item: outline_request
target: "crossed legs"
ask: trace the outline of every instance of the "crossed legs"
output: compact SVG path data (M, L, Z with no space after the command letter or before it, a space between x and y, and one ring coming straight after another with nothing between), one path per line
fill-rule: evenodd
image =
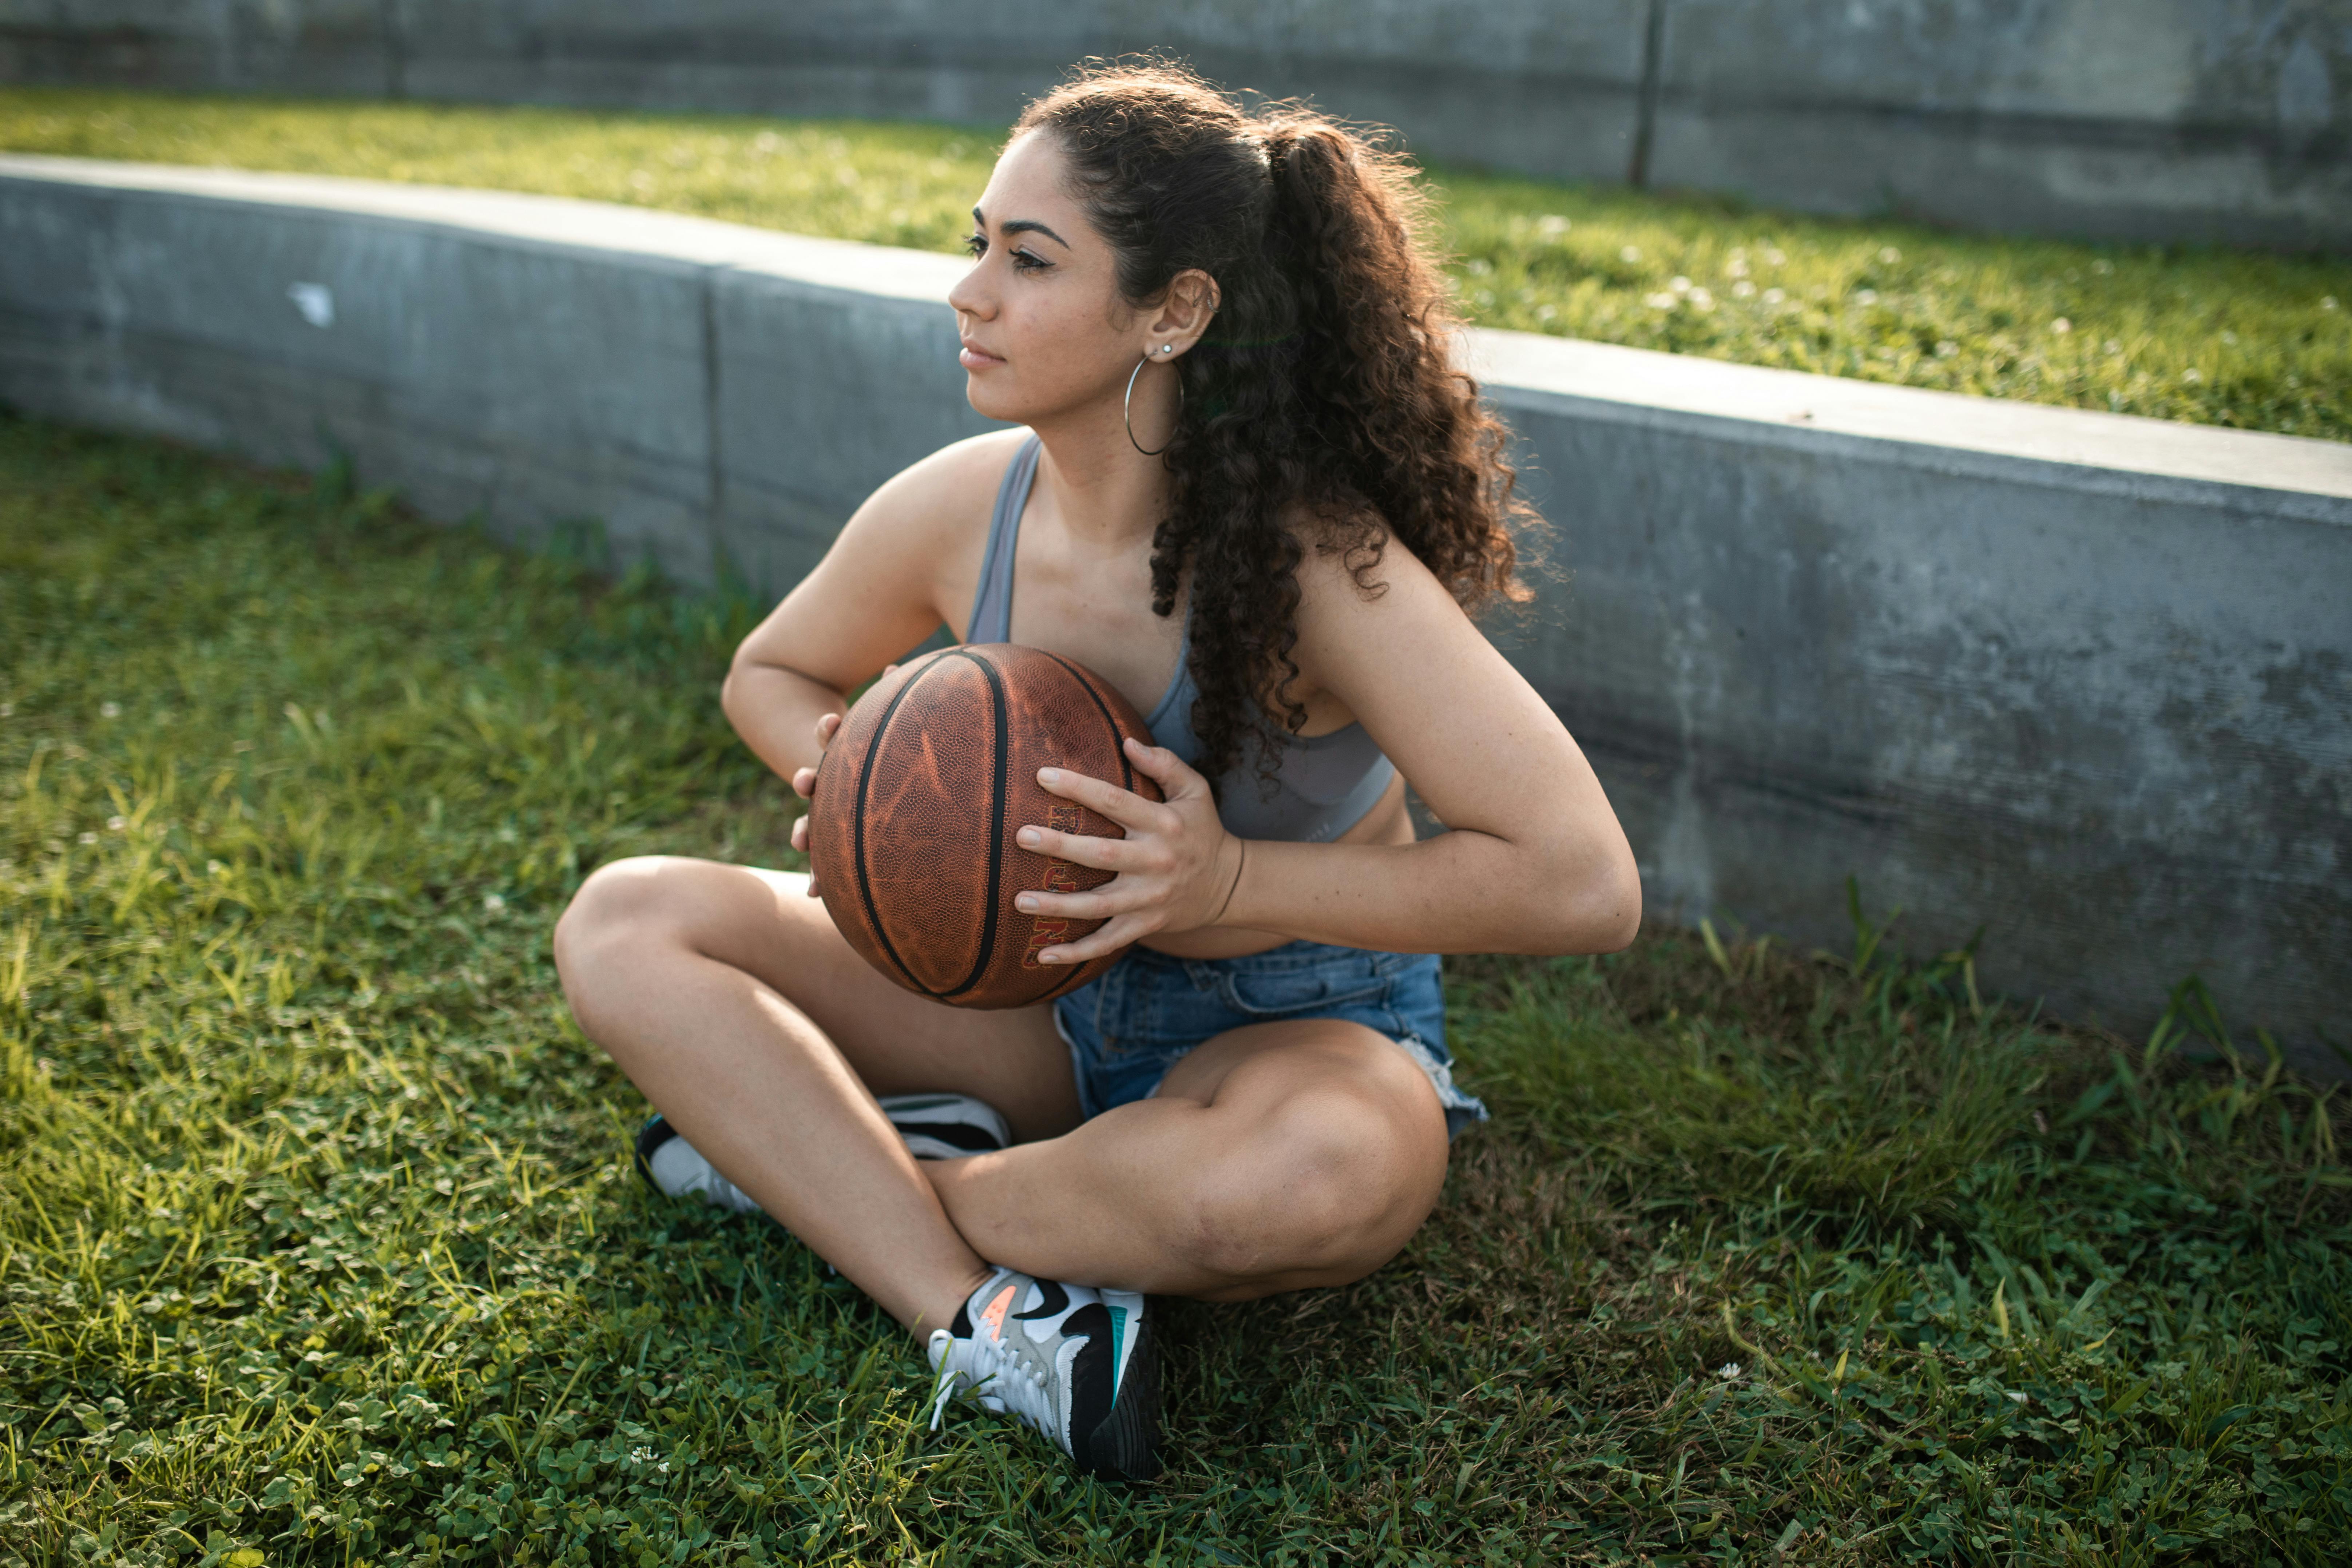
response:
M1433 1089L1404 1052L1360 1025L1322 1020L1255 1026L1215 1037L1178 1062L1156 1096L1082 1122L1068 1057L1045 1008L973 1014L933 1004L885 981L845 944L801 875L653 857L608 865L588 879L557 928L555 956L579 1024L726 1176L919 1336L945 1324L993 1263L1069 1282L1227 1300L1358 1279L1395 1255L1434 1205L1446 1163L1444 1119ZM874 1096L921 1090L971 1093L1003 1111L1021 1142L1000 1153L918 1164L880 1112Z

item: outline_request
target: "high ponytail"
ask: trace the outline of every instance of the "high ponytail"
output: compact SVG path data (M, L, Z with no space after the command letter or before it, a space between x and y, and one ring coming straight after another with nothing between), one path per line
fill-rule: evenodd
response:
M1030 106L1014 132L1046 131L1062 142L1090 219L1114 249L1120 293L1139 309L1158 300L1179 272L1198 268L1217 280L1222 301L1206 335L1177 364L1184 398L1165 457L1172 479L1170 510L1154 534L1153 610L1172 615L1185 568L1192 574L1191 668L1201 695L1192 717L1200 771L1215 781L1249 752L1261 780L1271 777L1281 732L1304 727L1306 710L1285 694L1296 675L1297 570L1307 548L1340 555L1364 594L1382 591L1376 572L1388 537L1399 538L1466 609L1529 596L1517 578L1513 527L1531 518L1504 456L1507 430L1479 405L1475 384L1448 363L1459 316L1423 239L1423 202L1409 164L1349 129L1297 104L1273 104L1253 114L1180 66L1152 61L1087 68Z

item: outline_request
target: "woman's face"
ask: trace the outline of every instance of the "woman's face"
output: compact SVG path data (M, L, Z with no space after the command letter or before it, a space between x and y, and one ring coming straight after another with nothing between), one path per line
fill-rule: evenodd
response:
M1001 157L974 212L973 268L948 296L958 315L969 402L977 412L994 420L1034 425L1118 395L1146 348L1153 314L1127 305L1116 287L1114 254L1066 188L1066 161L1056 139L1034 131L1012 142Z

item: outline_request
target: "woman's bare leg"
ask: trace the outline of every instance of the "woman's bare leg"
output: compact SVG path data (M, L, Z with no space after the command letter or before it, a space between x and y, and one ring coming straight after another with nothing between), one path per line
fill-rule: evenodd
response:
M1395 1255L1433 1206L1446 1169L1444 1115L1424 1075L1394 1044L1361 1026L1330 1020L1253 1026L1216 1037L1178 1062L1154 1099L1118 1108L1082 1125L1067 1056L1045 1008L980 1014L937 1005L891 984L850 949L798 875L672 858L641 858L601 868L583 888L557 930L557 959L576 1017L690 1142L735 1184L919 1335L945 1324L993 1263L1066 1282L1230 1300L1359 1279ZM1022 1143L1001 1153L918 1164L876 1106L873 1095L924 1090L971 1093L1004 1112Z
M849 949L801 876L685 859L647 857L602 868L585 882L557 928L555 956L575 1018L698 1150L731 1181L919 1336L946 1324L988 1268L950 1222L920 1168L875 1103L875 1093L942 1089L974 1094L1003 1112L1020 1138L1063 1132L1079 1120L1069 1060L1045 1009L971 1014L931 1003L891 984Z
M1152 1099L1116 1108L1056 1139L923 1167L958 1231L986 1258L1041 1278L1213 1300L1236 1300L1360 1279L1396 1255L1436 1204L1448 1158L1444 1113L1424 1073L1396 1044L1359 1024L1324 1020L1250 1026L1216 1037L1180 1060Z

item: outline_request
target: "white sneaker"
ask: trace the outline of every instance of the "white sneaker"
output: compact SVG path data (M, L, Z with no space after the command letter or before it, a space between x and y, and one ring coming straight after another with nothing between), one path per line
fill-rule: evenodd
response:
M1055 1443L1087 1474L1144 1481L1159 1473L1160 1376L1152 1331L1140 1294L1066 1285L1001 1268L960 1308L952 1327L933 1331L927 1351L939 1385L931 1426L937 1430L959 1388L971 1388L983 1408L1013 1415Z
M940 1093L883 1097L878 1103L918 1160L947 1159L1004 1149L1012 1143L1009 1125L996 1110L970 1096ZM635 1165L647 1183L663 1194L674 1197L696 1195L735 1212L757 1213L760 1205L717 1171L658 1111L647 1120L635 1139Z
M671 1198L698 1195L711 1203L737 1212L761 1213L758 1204L722 1176L698 1151L695 1150L658 1111L646 1121L635 1141L635 1163L641 1176L656 1191Z
M880 1097L877 1102L918 1160L942 1160L1005 1149L1013 1143L1009 1123L993 1107L969 1096L947 1092Z

